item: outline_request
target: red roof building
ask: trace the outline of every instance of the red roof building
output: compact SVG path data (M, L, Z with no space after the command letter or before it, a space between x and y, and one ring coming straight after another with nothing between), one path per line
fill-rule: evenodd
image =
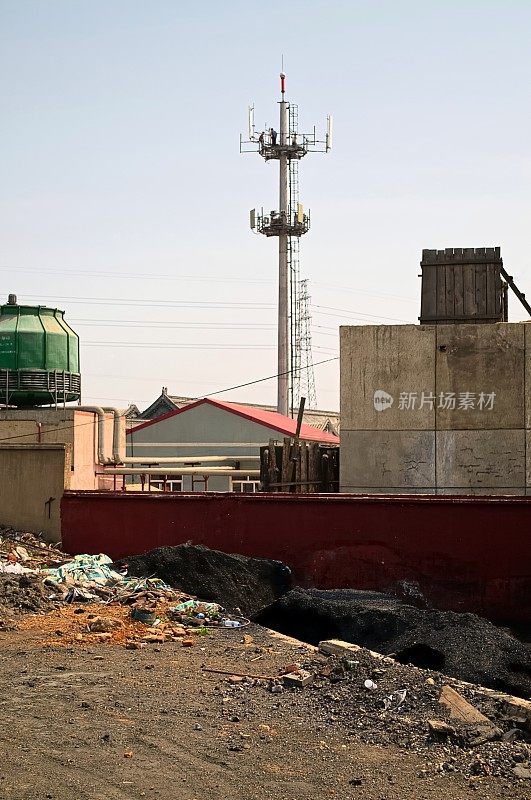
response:
M232 413L252 422L257 423L285 436L295 437L297 420L274 411L265 410L261 408L205 398L189 404L180 409L170 412L154 420L148 421L132 428L128 433L128 435L150 426L157 425L163 421L179 415L188 413L199 406L206 404ZM311 441L333 445L339 445L339 437L316 428L303 422L301 426L299 438L305 441Z
M238 474L237 481L225 475L211 475L200 487L215 491L242 491L257 490L259 483L258 475L260 448L273 440L281 443L285 437L295 437L297 421L274 411L228 402L206 398L192 403L134 427L127 432L127 454L139 464L157 466L167 465L175 477L173 489L187 491L197 489L198 479L185 474L177 475L178 465L201 464L201 456L221 469L237 464ZM339 437L303 422L299 438L303 441L319 443L330 446L339 446ZM242 488L242 482L253 488Z

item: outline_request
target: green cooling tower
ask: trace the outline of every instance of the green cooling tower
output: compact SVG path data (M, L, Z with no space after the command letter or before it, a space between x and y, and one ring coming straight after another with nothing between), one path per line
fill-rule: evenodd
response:
M38 306L17 305L16 296L10 294L8 304L0 306L0 404L28 407L62 403L78 400L80 396L79 350L79 336L65 323L62 310Z

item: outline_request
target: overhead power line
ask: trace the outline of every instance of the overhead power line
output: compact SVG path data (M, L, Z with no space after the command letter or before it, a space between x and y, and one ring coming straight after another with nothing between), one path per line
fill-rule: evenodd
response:
M212 350L264 350L275 349L275 345L261 344L247 344L249 343L237 344L203 343L193 343L189 344L183 343L153 342L133 342L111 341L83 341L80 346L98 347L96 346L109 346L123 348L144 349L142 348L151 349L155 348L160 349Z
M130 271L102 270L92 270L64 269L54 267L30 268L1 265L0 271L35 274L49 276L51 275L94 278L116 278L126 280L130 279L182 281L204 283L221 283L274 284L273 280L222 275L198 275L159 273L143 273Z
M88 305L102 305L143 307L148 306L152 307L185 308L236 309L242 308L265 309L273 309L275 305L260 302L234 301L236 302L213 301L163 301L157 299L130 300L122 298L101 298L95 297L61 296L54 295L54 300L61 301L67 301L70 303ZM26 297L33 300L49 300L49 296L29 294Z
M63 276L95 278L115 278L125 280L159 280L180 281L202 283L226 283L264 285L274 285L274 279L254 278L216 274L212 275L142 272L136 272L129 269L121 270L103 270L68 268L55 266L35 268L30 267L1 265L0 271L4 272ZM343 292L352 292L378 298L384 298L413 303L417 303L416 298L356 287L311 280L312 286Z
M281 375L277 373L266 377L240 384L229 387L224 389L209 393L208 397L237 389L243 388L277 378ZM305 365L296 370L288 370L287 374L294 372L299 372L308 368L339 360L339 356L338 356L315 362L310 365ZM199 396L193 399L200 399Z
M278 378L278 373L261 378L211 392L206 395L199 396L189 399L197 400L228 392L237 389L243 388ZM54 433L62 431L69 431L76 428L94 424L92 420L89 422L78 423L75 425L69 425L53 429ZM35 431L25 434L18 434L0 438L0 442L31 437L35 438ZM299 371L306 369L310 366L314 367L323 364L339 360L339 357L334 357L315 362L312 364L301 367ZM76 410L76 406L68 406L66 410Z
M345 309L321 305L312 304L312 309L325 309L328 311L337 311L343 314L350 315L354 314L363 317L379 320L388 320L396 322L411 322L408 320L381 315L370 314L365 312L361 312L351 309ZM319 311L315 313L325 313ZM332 316L337 316L339 315L332 314Z

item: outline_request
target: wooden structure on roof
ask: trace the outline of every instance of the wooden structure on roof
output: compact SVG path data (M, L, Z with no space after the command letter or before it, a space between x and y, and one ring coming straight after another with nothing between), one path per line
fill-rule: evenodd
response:
M421 265L422 273L421 312L419 320L421 324L494 323L507 321L507 285L502 279L504 272L499 247L485 248L449 248L442 250L423 250Z

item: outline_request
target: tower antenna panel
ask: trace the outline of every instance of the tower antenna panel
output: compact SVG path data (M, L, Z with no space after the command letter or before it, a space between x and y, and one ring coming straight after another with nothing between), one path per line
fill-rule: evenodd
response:
M333 119L332 115L328 115L327 118L326 146L326 153L332 148L333 136Z
M254 109L254 104L248 107L248 133L250 142L255 140L255 132Z

